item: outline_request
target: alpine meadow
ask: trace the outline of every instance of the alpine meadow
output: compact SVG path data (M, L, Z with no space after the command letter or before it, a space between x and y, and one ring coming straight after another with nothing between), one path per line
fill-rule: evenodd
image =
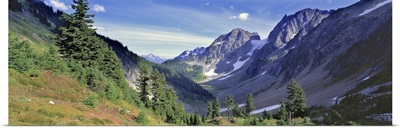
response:
M211 1L203 0L184 1L178 0L118 0L108 1L86 0L8 0L8 125L13 126L321 126L334 125L389 126L393 125L392 52L392 0L359 0L333 1L317 0L281 1L259 0L250 1L234 0Z

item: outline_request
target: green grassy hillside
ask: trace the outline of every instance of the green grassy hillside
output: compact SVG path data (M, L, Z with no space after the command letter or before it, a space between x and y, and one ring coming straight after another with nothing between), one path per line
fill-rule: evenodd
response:
M9 38L9 50L10 54L9 83L9 125L138 125L135 119L142 110L148 119L148 125L168 125L158 119L159 117L154 115L152 111L144 108L140 108L124 100L110 101L87 88L87 86L72 76L68 71L68 67L64 67L68 63L60 61L56 61L60 58L47 57L43 60L40 59L49 54L48 47L53 45L37 45L39 43L14 33L10 31ZM88 99L93 96L97 97L94 108L87 104ZM23 61L16 59L19 55ZM53 60L52 64L45 63ZM25 55L28 50L30 55ZM43 49L44 50L36 50L34 49ZM54 104L48 103L53 102Z

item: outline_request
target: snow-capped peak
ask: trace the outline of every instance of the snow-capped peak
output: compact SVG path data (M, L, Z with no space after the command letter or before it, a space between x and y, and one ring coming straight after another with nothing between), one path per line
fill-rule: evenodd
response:
M161 58L151 53L147 55L141 55L142 57L151 62L157 63L160 64L164 62L164 61L166 61Z
M191 56L195 55L194 56L202 54L206 49L207 48L202 47L198 47L193 50L191 52L190 50L186 50L179 55L180 56L175 57L175 59L180 60L184 60L190 56Z

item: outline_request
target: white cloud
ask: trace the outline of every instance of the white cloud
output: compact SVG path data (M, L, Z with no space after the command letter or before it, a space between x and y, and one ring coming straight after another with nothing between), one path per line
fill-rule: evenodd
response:
M236 19L238 17L236 16L230 16L229 19Z
M247 13L241 13L237 16L230 16L229 19L238 19L243 21L248 20L249 14Z
M240 13L238 17L240 20L244 21L248 19L249 15L248 13Z
M106 12L105 8L104 7L104 6L96 4L95 6L94 4L93 10L96 12Z
M58 0L50 0L51 5L56 8L59 9L64 10L68 10L68 8L65 4L65 3Z
M98 31L113 31L113 29L107 28L100 26L92 26L94 27L90 27L97 30Z

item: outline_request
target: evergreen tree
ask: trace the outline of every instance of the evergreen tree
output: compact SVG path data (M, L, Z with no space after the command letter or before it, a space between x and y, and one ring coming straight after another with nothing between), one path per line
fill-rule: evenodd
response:
M227 109L228 114L228 118L230 118L230 111L232 110L234 103L234 99L232 95L230 94L229 93L225 99L225 105Z
M202 120L197 110L195 113L194 120L194 124L192 125L198 125L202 124Z
M140 69L140 77L138 81L139 81L140 89L140 98L142 102L143 102L146 107L150 107L151 106L151 102L149 98L150 93L150 89L151 81L150 75L148 67L144 66L141 66Z
M152 88L153 100L152 98L153 104L153 110L157 111L161 111L159 110L164 108L162 108L162 105L165 101L165 88L166 80L164 75L159 73L158 70L154 70L152 73L151 78L153 82L152 83Z
M238 104L235 104L234 108L233 109L233 116L236 117L241 117L241 111Z
M268 114L269 114L265 109L262 114L262 116L264 119L268 119Z
M71 6L75 12L71 14L64 13L62 16L64 22L64 26L59 27L60 33L56 35L55 40L56 44L60 47L60 53L66 58L71 58L78 61L85 67L90 66L94 66L98 65L98 62L102 61L104 57L104 49L108 48L106 44L98 38L94 36L95 30L91 28L94 22L91 18L95 17L86 13L90 9L88 6L89 3L85 0L74 0Z
M253 101L253 97L252 93L249 93L247 97L246 105L245 109L246 107L246 115L249 116L251 112L255 109Z
M306 99L304 90L302 89L300 85L297 84L295 80L292 80L291 84L289 84L287 88L288 90L289 95L287 96L288 100L287 105L289 115L288 115L290 120L295 117L298 117L303 115L306 109Z
M214 111L212 102L208 102L208 110L207 115L208 119L213 119L214 118L213 115Z
M288 119L288 114L286 104L285 102L281 101L281 104L280 109L278 113L278 117L279 117L281 121L286 122Z
M220 115L220 111L219 113L220 109L220 103L218 98L217 98L214 103L213 106L213 111L214 109L213 113L213 117L219 117Z

